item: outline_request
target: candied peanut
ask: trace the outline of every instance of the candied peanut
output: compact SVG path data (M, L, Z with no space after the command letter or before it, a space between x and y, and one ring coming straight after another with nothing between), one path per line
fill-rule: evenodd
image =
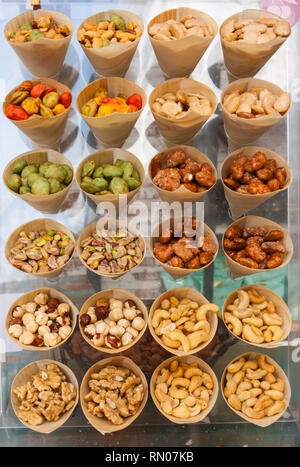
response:
M267 268L272 269L277 267L281 265L283 261L283 254L281 253L276 252L276 253L271 254L267 262Z
M265 260L266 259L266 255L265 251L263 251L261 247L255 243L252 243L246 246L246 255L254 260L258 263Z

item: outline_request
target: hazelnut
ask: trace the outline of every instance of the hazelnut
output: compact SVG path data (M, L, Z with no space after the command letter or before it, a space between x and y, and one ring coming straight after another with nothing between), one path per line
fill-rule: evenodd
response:
M12 317L15 317L22 318L22 317L25 313L25 309L21 308L23 307L17 306L13 308L12 313Z
M90 325L91 317L86 313L85 313L80 316L80 325L83 326L83 327L88 325L89 323Z
M34 339L32 343L33 346L37 346L38 347L43 345L44 343L42 336L38 335L40 334L35 334Z
M60 302L58 299L54 298L50 298L47 302L47 303L49 310L47 311L53 311L59 306Z
M57 322L52 322L52 325L51 323L50 328L51 332L58 332L59 328L60 328L60 324Z
M128 303L129 307L136 307L136 304L133 300L129 299L125 301L127 302L125 303Z
M107 335L105 338L105 342L108 347L114 348L116 349L120 347L121 345L121 341L119 337L110 335Z
M109 303L107 299L103 298L99 299L98 299L96 303L96 306L99 307L103 306L107 308L109 307Z
M110 307L101 305L102 306L97 306L95 309L95 313L98 320L101 320L107 318L109 314L109 308Z

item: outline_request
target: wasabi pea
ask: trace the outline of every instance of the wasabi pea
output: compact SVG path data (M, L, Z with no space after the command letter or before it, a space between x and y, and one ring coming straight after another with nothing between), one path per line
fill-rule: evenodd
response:
M21 188L22 181L20 175L16 174L11 174L8 178L7 184L10 189L18 193L20 186Z
M103 167L99 166L101 167L97 167L94 172L92 177L95 178L102 177L103 173Z
M51 194L59 192L62 188L61 189L61 184L57 179L53 178L49 178L48 181L48 182L50 186L50 194Z
M37 173L32 173L28 176L27 181L28 188L29 187L31 188L34 182L40 178L41 178L41 175Z
M13 169L13 173L16 174L20 174L24 168L28 165L26 161L24 159L23 161L19 161L14 164Z
M97 188L98 186L98 191L100 191L107 190L108 186L108 182L104 178L100 177L93 179L93 183Z
M93 117L96 115L98 108L98 106L94 99L91 99L88 101L82 106L81 111L82 114L88 117Z
M87 193L94 194L98 192L99 190L99 188L95 185L92 183L85 182L81 182L80 187L81 185L82 190L86 191Z
M67 186L68 185L71 183L73 176L73 172L71 168L71 167L66 164L63 164L62 166L66 172L66 176L64 180L64 182Z
M39 177L33 184L31 188L31 190L32 194L37 195L48 195L50 192L50 185L48 181L44 178L43 177Z
M27 21L23 23L20 28L21 31L32 31L33 28L32 27L31 23L28 21Z
M112 21L115 25L116 29L122 30L126 29L126 24L124 18L117 14L112 14L110 20L111 23Z
M123 174L123 169L120 167L112 165L107 165L103 170L103 176L107 178L121 177Z
M111 181L109 187L110 191L114 194L124 194L129 192L129 189L127 184L125 180L119 177L114 177Z
M135 169L134 168L131 176L132 177L136 179L136 180L140 181L140 177L139 172Z
M50 166L45 170L45 177L48 178L53 178L57 179L60 183L64 182L65 178L67 174L65 169L63 167L56 164L54 164Z
M126 182L130 191L137 189L140 185L141 184L140 181L139 181L132 177L130 177L126 179Z
M95 169L95 161L90 161L86 163L85 163L83 167L81 176L83 177L87 176L91 176L93 173Z
M44 162L40 165L39 172L42 176L45 176L46 169L52 165L53 165L55 164L49 161L45 161L47 162Z
M22 185L19 190L19 194L21 195L29 193L31 193L31 191L29 187L25 186Z
M40 38L45 37L45 34L38 29L32 29L28 37L27 36L27 41L33 41Z
M26 180L31 173L38 173L38 168L35 164L32 164L28 165L22 170L21 175L22 179ZM22 184L24 184L23 181Z
M91 184L93 183L93 179L91 177L87 176L85 176L84 178L83 176L82 182L87 183L91 183Z

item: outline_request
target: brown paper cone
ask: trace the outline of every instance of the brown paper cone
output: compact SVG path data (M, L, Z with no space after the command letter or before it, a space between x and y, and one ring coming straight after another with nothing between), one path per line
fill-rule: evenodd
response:
M112 44L107 47L97 48L88 48L80 43L81 47L94 69L100 76L107 77L113 76L122 77L126 74L139 43L141 36L134 41L126 43L118 43ZM122 10L107 10L107 11L96 14L89 17L79 26L77 33L77 40L79 30L82 28L85 21L93 21L97 23L101 21L108 21L113 13L118 14L123 17L126 23L127 24L132 21L138 24L143 32L144 28L142 20L136 15L128 11Z
M241 145L252 143L257 139L267 130L277 123L287 115L288 111L281 116L273 115L267 115L257 118L245 119L229 113L223 105L224 97L236 88L244 88L245 91L250 90L254 87L262 87L267 89L277 96L283 92L281 88L270 82L258 79L250 78L244 78L233 82L225 88L221 95L221 103L223 114L225 131L228 137L233 140L236 144Z
M231 410L235 412L238 416L242 418L248 422L254 424L263 428L267 427L276 422L282 416L284 412L275 415L270 417L266 416L260 419L254 419L247 416L241 411L238 411L232 408L228 403L226 398L224 394L224 390L226 383L226 376L227 368L233 363L241 358L249 359L252 360L257 358L261 353L249 352L244 354L243 354L236 357L227 365L223 373L221 380L221 389L222 395L226 403ZM272 359L266 354L266 363L274 366L275 368L274 376L283 380L285 385L284 392L284 400L286 404L286 410L289 405L291 396L291 389L289 381L285 373L279 365Z
M174 201L182 202L180 203L198 201L213 188L215 184L204 192L196 193L192 192L182 185L174 191L169 191L162 189L153 183L153 179L151 167L152 159L148 167L148 174L153 186L159 195L162 200L171 203ZM191 146L180 145L178 146L174 146L164 150L159 153L153 157L159 157L162 161L162 167L166 166L167 157L170 151L178 149L182 149L187 155L189 157L200 164L205 163L203 162L210 164L213 169L213 173L216 180L217 181L218 176L215 168L210 159L204 154L197 149Z
M49 434L61 427L70 417L78 404L79 396L79 389L77 379L71 369L58 361L45 359L31 363L23 368L15 377L12 383L11 390L11 403L16 416L18 417L17 413L20 403L13 391L16 388L26 384L34 374L38 374L40 370L44 370L48 364L53 364L57 365L67 378L67 382L71 382L76 390L77 394L74 406L67 412L60 416L59 420L50 422L45 420L41 425L35 426L29 424L19 419L22 424L34 431L44 434Z
M33 76L42 77L51 77L57 74L60 70L63 64L67 50L69 46L74 28L72 21L65 15L59 12L45 9L35 10L28 11L17 16L11 20L6 24L4 32L6 37L9 33L14 32L26 21L32 21L37 19L40 15L44 14L51 15L57 23L67 25L71 32L70 36L60 39L55 39L41 38L31 42L24 43L8 42L24 65Z
M22 348L26 350L37 351L48 351L60 346L60 345L65 344L67 340L71 337L76 326L76 322L77 316L75 307L69 298L58 291L54 289L50 288L39 288L25 294L21 296L16 300L12 304L7 314L5 323L6 331L10 339L17 345ZM71 324L72 330L69 336L58 344L50 348L46 346L41 346L39 347L31 345L25 345L19 342L19 339L14 338L8 331L9 327L9 323L12 318L12 313L14 308L33 301L35 296L40 293L47 294L51 298L58 298L61 302L66 303L70 306L71 316Z
M86 342L100 352L111 354L118 354L127 350L132 347L140 340L147 328L148 318L148 312L146 307L142 301L138 297L126 290L119 288L113 288L115 289L104 290L95 294L88 298L81 308L79 318L79 328L82 335ZM129 344L116 349L105 347L104 346L100 347L93 344L92 340L86 336L80 323L80 317L87 312L89 307L95 307L98 299L103 299L103 298L107 299L114 298L122 301L131 300L136 304L137 308L143 315L145 322L145 327L141 330L136 338Z
M36 164L34 163L49 161L54 163L67 165L72 169L74 178L74 168L70 161L61 154L51 149L46 149L44 150L35 150L24 153L18 156L9 162L6 167L3 174L3 180L6 187L12 194L23 200L36 209L44 213L55 213L59 211L59 209L68 193L71 186L72 182L64 189L56 193L43 196L33 195L32 193L28 193L21 195L10 189L7 184L9 176L12 174L12 169L16 162L25 160L28 164Z
M224 58L224 62L227 69L236 79L254 76L272 56L285 41L288 37L277 37L273 40L263 44L240 44L237 42L230 42L223 39L222 32L224 26L234 19L239 21L247 18L255 19L259 19L263 17L270 17L282 20L280 17L268 11L252 9L249 9L233 15L225 20L220 27L220 35Z
M88 266L86 262L82 258L82 249L80 245L83 240L88 237L93 233L96 232L97 225L97 221L90 224L81 232L77 241L76 247L79 258L83 265L92 272L97 275L109 278L116 279L122 276L127 273L132 271L136 268L141 264L145 257L146 249L146 244L144 238L136 227L128 222L127 227L129 231L143 240L144 246L144 254L142 259L140 263L129 270L119 273L114 273L108 274L100 273L96 270L94 270ZM122 226L124 224L120 221L116 219L116 224L117 228ZM107 221L106 221L104 225L107 225Z
M202 12L191 8L182 7L166 11L154 17L150 22L147 27L149 38L158 61L159 65L166 77L171 78L189 76L193 71L216 35L218 31L218 26L214 19ZM166 41L154 39L149 33L149 29L153 24L158 23L165 22L171 19L179 21L186 16L192 16L200 20L211 27L213 33L210 37L201 37L197 35L188 36L174 41Z
M276 153L263 147L251 146L246 147L242 147L227 156L222 165L221 170L221 178L226 198L228 202L230 209L233 218L237 218L243 215L247 212L257 207L264 202L278 193L287 189L292 184L292 171L286 160ZM261 152L265 154L268 159L275 159L277 167L285 167L287 175L285 186L281 189L268 193L258 195L239 193L231 189L224 183L224 179L230 175L230 167L234 160L242 153L250 159L256 152Z
M81 177L82 170L84 165L89 161L95 161L97 167L103 164L114 164L117 159L132 162L135 169L139 172L141 181L141 185L137 188L125 194L127 201L128 205L132 199L142 186L145 180L145 171L143 165L137 157L131 153L125 150L118 148L112 148L110 149L102 150L91 154L81 161L76 171L76 182L80 189ZM93 202L97 205L103 202L110 202L114 204L118 209L119 203L119 195L115 195L111 193L104 195L97 195L91 194L82 190Z
M161 83L151 92L149 99L149 105L160 132L161 134L168 144L184 144L190 141L215 111L218 103L217 98L213 91L207 86L202 83L196 81L188 78L175 78ZM156 98L160 97L169 92L175 92L181 90L185 92L199 93L210 100L212 107L212 114L209 116L203 116L196 112L190 108L184 117L177 119L171 119L160 115L153 111L152 110L152 106Z
M200 352L204 348L211 342L215 335L217 329L218 323L218 318L216 313L209 312L207 315L207 319L210 325L210 330L209 339L190 351L189 352L185 352L181 350L173 349L165 345L159 336L156 334L152 324L152 319L155 311L159 308L161 303L164 299L168 299L173 296L174 296L179 300L186 298L196 302L200 305L209 303L207 299L200 293L193 288L183 287L179 287L177 288L171 289L160 295L153 303L149 313L149 322L148 324L150 332L152 336L164 349L173 354L177 356L182 357Z
M150 252L153 257L163 268L172 278L176 280L184 277L196 271L200 271L212 265L215 260L217 256L219 247L217 238L212 230L204 223L199 220L199 224L204 227L204 235L210 237L214 240L217 250L211 262L208 264L198 269L193 269L174 267L162 262L158 260L154 254L154 245L159 239L159 232L165 228L171 226L176 222L179 222L183 219L174 217L176 218L172 218L170 223L170 218L160 223L153 231L149 239L149 248Z
M150 385L150 392L152 399L156 406L159 411L169 420L174 423L181 424L192 424L197 423L201 421L210 413L214 406L216 402L218 396L219 388L218 381L215 374L209 365L201 359L195 356L184 356L179 359L176 357L172 357L166 360L159 365L155 370L151 378ZM200 412L197 416L189 418L178 418L171 415L166 414L162 409L160 403L155 395L155 391L156 381L159 375L160 371L164 368L168 368L172 361L176 361L174 360L179 360L179 364L183 362L187 364L197 363L199 368L210 375L213 381L213 388L208 403L208 407L204 410Z
M42 218L44 219L37 219L33 221L26 223L22 225L12 232L7 241L5 248L5 256L10 265L16 269L18 269L10 263L9 258L10 251L14 246L19 237L20 232L24 231L27 232L46 230L47 231L52 229L57 231L61 231L65 233L74 243L74 246L76 242L73 234L70 230L60 223L50 219ZM26 275L38 276L39 277L52 279L58 276L69 263L74 255L75 247L70 258L66 263L57 269L46 272L38 273L40 272L27 273L23 271Z
M148 397L148 386L146 378L141 369L129 358L120 356L116 356L114 357L110 357L97 362L87 371L82 381L80 389L80 400L82 411L87 419L94 428L102 434L111 433L125 429L141 414L146 404ZM144 398L136 414L129 417L124 418L124 422L120 425L115 425L106 418L99 418L87 411L87 403L84 398L90 391L88 384L92 374L99 371L103 368L110 365L119 366L123 366L130 369L134 373L141 378L141 381L144 387Z
M274 269L279 269L285 267L290 261L293 255L293 245L292 240L287 231L283 229L280 225L268 219L256 216L246 216L239 219L232 223L229 227L238 226L244 228L252 227L256 226L263 227L268 231L273 230L279 230L283 232L284 236L281 241L286 249L286 253L283 260L282 264ZM236 278L268 271L272 271L272 269L255 269L244 266L235 261L225 252L224 247L224 243L225 233L222 239L222 246L225 256L232 278Z
M76 101L76 106L81 116L90 128L96 138L106 147L118 147L122 146L129 135L145 106L147 101L147 97L143 89L134 83L123 78L115 77L98 79L85 87L79 94ZM135 112L125 113L116 112L112 114L100 117L87 117L81 113L81 108L86 102L94 97L96 91L102 87L107 88L109 96L114 97L121 93L129 97L135 92L141 96L143 105L141 109Z
M279 347L283 345L282 341L286 340L291 330L292 325L292 321L291 316L289 309L283 299L277 294L270 289L262 286L256 285L248 285L239 288L232 292L226 299L223 306L222 311L222 317L224 324L227 328L228 332L234 337L250 345L253 345L257 347L265 348L269 349ZM283 333L282 340L268 343L259 344L255 344L245 340L239 336L235 334L230 330L225 322L224 316L227 309L227 306L232 304L237 297L238 291L242 290L247 291L251 289L255 289L258 293L266 298L266 300L271 301L274 303L276 309L276 313L282 318L283 322L282 327Z
M11 122L30 139L39 146L43 146L50 147L58 143L62 137L65 127L71 106L62 113L51 117L44 117L37 115L32 115L26 120L13 120L5 117ZM64 92L71 92L69 88L63 84L49 78L41 78L37 79L33 79L32 81L34 85L40 83L45 83L47 87L54 86L60 95ZM7 95L3 104L3 112L5 116L5 110L13 94L17 90L17 86Z

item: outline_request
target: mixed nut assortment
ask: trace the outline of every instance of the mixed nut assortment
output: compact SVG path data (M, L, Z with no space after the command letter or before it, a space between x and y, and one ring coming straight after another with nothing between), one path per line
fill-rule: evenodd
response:
M104 88L100 88L96 92L93 98L89 100L82 106L81 111L82 114L88 117L99 117L111 114L115 112L125 113L136 112L142 108L142 99L139 94L135 93L128 97L123 94L119 94L115 97L108 97L108 90Z
M160 97L157 97L152 104L152 111L158 114L158 115L172 119L179 119L186 116L187 112L191 109L195 112L202 116L210 116L213 111L212 104L209 98L199 93L189 92L179 90L175 92L168 92Z
M196 35L202 37L206 37L213 36L214 32L210 24L206 23L202 20L199 19L194 16L189 15L183 17L178 21L171 19L164 22L159 23L155 23L149 27L149 33L154 39L159 40L165 40L167 41L181 39L192 35Z
M53 39L62 39L70 35L71 31L66 24L61 24L55 21L51 15L43 14L38 16L36 20L26 21L19 27L17 31L7 33L7 39L12 42L22 43L31 42L38 39L42 38Z
M20 232L18 239L9 253L8 259L13 266L27 273L43 273L51 271L61 267L69 261L72 255L75 246L73 240L67 236L64 232L52 230L44 231L46 230L26 232L24 231Z
M118 349L122 350L122 347L126 346L136 341L141 331L145 328L146 324L143 313L137 308L136 304L133 300L129 299L125 301L113 298L107 299L101 298L96 301L95 306L89 307L86 313L80 314L80 324L84 334L94 345L100 348Z

